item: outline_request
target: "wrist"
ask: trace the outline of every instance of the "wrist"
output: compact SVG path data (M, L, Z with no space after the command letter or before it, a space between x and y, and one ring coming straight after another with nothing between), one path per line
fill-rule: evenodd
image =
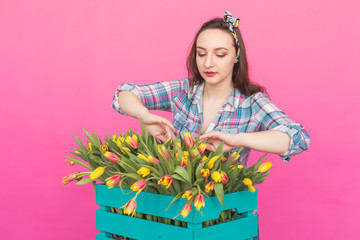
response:
M149 113L149 111L145 106L141 111L140 110L138 115L137 118L139 121L144 121L145 116Z
M245 147L244 143L245 143L244 139L246 136L246 134L244 133L238 133L236 136L237 148Z

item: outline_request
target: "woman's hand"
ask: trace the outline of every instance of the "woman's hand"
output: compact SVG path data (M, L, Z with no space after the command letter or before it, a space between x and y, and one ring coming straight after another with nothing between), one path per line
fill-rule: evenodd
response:
M151 113L147 111L143 114L142 114L139 120L146 128L150 135L154 136L155 138L161 140L162 142L166 142L170 137L172 140L176 140L175 136L172 131L175 129L170 121L160 116Z
M206 141L207 139L206 148L206 149L212 152L215 152L216 148L219 146L222 141L225 141L222 150L222 152L227 152L235 148L240 148L239 143L238 134L232 134L224 132L216 131L211 131L211 132L204 134L200 136L199 141L200 143Z

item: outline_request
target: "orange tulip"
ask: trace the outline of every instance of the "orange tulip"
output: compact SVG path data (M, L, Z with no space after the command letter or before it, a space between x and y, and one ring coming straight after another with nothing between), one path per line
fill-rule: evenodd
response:
M237 152L232 152L234 153L231 153L228 157L226 161L230 160L232 158L232 156L233 158L236 154L236 156L234 159L232 163L233 164L239 159L240 155L238 153L237 156L236 153Z
M192 192L192 190L189 190L185 191L185 192L182 196L182 198L187 198L189 201L192 197L193 190Z
M162 184L163 185L167 187L165 188L169 188L172 182L172 176L168 174L164 175L158 182L158 184Z
M203 178L208 178L210 174L209 169L201 169L201 172L200 172Z
M142 191L146 186L146 181L144 179L140 179L142 180L139 180L132 185L131 188L132 191Z
M75 180L76 179L76 175L81 172L76 172L71 174L70 174L62 178L62 183L66 185L67 184Z
M204 153L206 149L206 143L201 143L198 148L198 150L200 155Z
M169 159L170 158L170 154L164 145L158 145L158 150L160 154L161 157L165 159Z
M224 184L228 183L228 177L225 172L221 171L221 175L220 173L221 177L221 181L223 185Z
M131 213L133 217L134 214L136 209L137 204L135 200L131 199L132 200L129 200L125 206L124 210L124 214L130 215Z
M107 150L104 154L105 157L109 160L116 163L119 162L120 159L118 155L114 153L108 151Z
M183 218L186 218L191 211L192 207L191 204L187 204L189 203L185 204L181 211L181 214Z
M69 165L67 166L71 166L75 164L72 160L66 159L65 158L65 162Z
M205 207L205 203L204 196L202 194L198 194L198 196L197 194L194 200L194 205L199 212L201 207Z
M185 143L188 148L192 148L194 144L194 142L193 138L189 132L185 132L184 135L184 139Z
M107 187L108 185L108 189L109 189L117 185L122 179L122 178L120 174L115 174L117 175L114 175L110 177L105 180L106 182Z
M180 161L180 166L185 167L187 166L188 160L187 156L183 157L182 157Z
M127 136L125 140L128 145L135 149L138 148L139 144L137 141L137 139L136 135L133 135L133 137Z
M149 154L147 158L148 162L157 164L161 162L157 159L158 158L153 157L150 155Z
M214 183L212 182L208 182L205 186L205 192L209 192L213 190L214 188Z

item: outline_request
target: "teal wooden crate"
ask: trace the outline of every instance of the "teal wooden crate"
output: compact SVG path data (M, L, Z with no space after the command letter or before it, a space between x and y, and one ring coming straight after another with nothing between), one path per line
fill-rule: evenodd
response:
M100 232L96 237L97 240L111 240L113 234L129 237L138 240L206 240L231 239L248 240L258 236L258 217L257 213L258 205L257 189L255 192L244 191L227 194L225 194L224 200L226 208L225 210L216 197L205 198L205 207L201 209L203 216L193 205L192 212L184 219L180 214L175 220L187 222L187 227L176 226L114 213L113 214L110 207L117 208L124 206L129 200L135 196L135 193L126 194L131 190L123 189L125 196L120 188L115 187L110 189L104 184L96 184L96 203L100 205L100 208L96 210L96 227ZM180 212L187 200L188 199L180 199L172 204L172 206L165 212L166 209L173 199L173 196L142 192L136 198L137 204L136 212L172 219L175 216ZM220 212L228 209L237 209L238 217L234 220L203 228L202 223L206 221L219 218Z

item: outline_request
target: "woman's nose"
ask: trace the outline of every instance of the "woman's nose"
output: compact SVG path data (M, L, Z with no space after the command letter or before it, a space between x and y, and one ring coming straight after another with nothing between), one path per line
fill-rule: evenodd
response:
M212 66L213 64L213 59L211 55L210 54L206 56L205 63L205 67L207 67L207 68Z

